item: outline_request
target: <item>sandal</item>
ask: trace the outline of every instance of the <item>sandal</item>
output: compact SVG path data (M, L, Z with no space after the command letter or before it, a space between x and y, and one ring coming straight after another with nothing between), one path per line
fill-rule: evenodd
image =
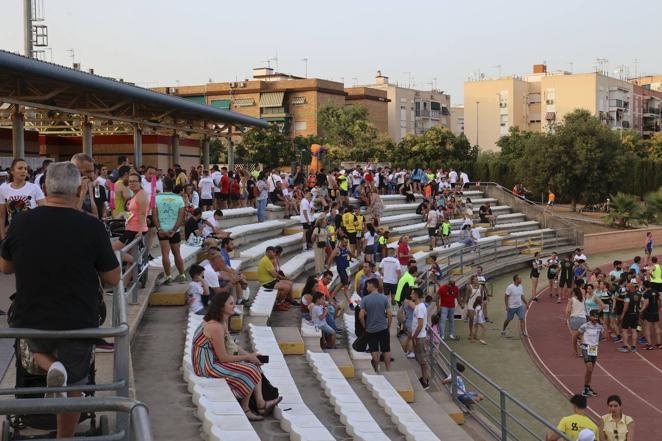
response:
M277 398L266 402L264 407L262 409L258 409L258 413L262 416L266 416L270 415L273 411L274 407L280 403L284 397L280 396Z
M248 420L253 422L262 421L265 419L262 415L255 414L252 410L248 409L244 411L246 416Z

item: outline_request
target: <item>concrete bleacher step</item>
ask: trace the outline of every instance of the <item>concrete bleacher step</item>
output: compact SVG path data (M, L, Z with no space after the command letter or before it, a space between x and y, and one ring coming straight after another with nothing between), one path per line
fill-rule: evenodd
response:
M279 246L283 247L283 254L290 253L302 248L302 238L301 234L293 234L289 235L284 235L263 241L249 248L242 249L238 253L238 258L234 259L238 268L248 277L257 277L251 273L251 267L256 266L261 258L265 255L265 251L268 246ZM254 278L248 280L255 280Z
M415 401L414 389L408 375L406 371L390 371L382 373L388 380L391 385L400 395L406 402L411 403Z
M149 306L181 306L187 304L187 290L188 284L184 283L174 283L170 285L161 285L149 295Z
M304 355L304 343L300 332L297 327L271 327L272 330L279 347L283 355Z
M330 349L325 351L331 356L333 361L336 365L345 378L349 379L354 378L355 374L355 370L350 356L347 349Z
M295 225L292 221L284 220L268 220L261 223L247 223L234 226L223 230L229 233L234 242L235 249L248 248L248 245L267 240L280 236L291 226Z

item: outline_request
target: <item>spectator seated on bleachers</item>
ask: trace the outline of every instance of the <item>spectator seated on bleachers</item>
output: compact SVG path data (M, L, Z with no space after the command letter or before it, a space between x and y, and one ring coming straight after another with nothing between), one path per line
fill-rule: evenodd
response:
M193 369L196 375L204 377L225 379L235 396L241 403L242 408L250 421L259 421L272 413L273 408L282 400L282 396L265 402L262 393L262 373L259 367L261 363L257 353L251 353L238 346L229 333L229 318L234 314L235 302L233 297L228 293L221 293L214 296L210 303L202 322L196 330L193 336L191 356ZM255 399L257 407L257 413L253 412L249 406L251 395Z
M45 181L47 192L46 204L24 212L13 220L3 245L0 266L4 274L15 274L17 291L10 326L48 330L72 330L99 327L99 281L113 286L120 282L120 269L103 224L93 217L78 209L81 186L81 173L71 161L51 164ZM28 339L27 343L36 365L46 373L46 387L74 386L88 384L90 364L95 342L61 339ZM73 438L79 417L79 413L64 413L57 416L57 438ZM80 392L69 392L68 396L80 396ZM34 250L39 250L39 258L35 259ZM55 393L46 396L62 396L65 394Z

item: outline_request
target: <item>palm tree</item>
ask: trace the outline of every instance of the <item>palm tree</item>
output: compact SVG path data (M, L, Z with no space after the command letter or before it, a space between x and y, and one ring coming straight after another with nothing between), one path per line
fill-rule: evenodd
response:
M644 215L644 211L640 202L634 195L619 192L615 195L610 195L610 201L609 212L603 219L604 222L612 226L622 228L626 228L647 223Z
M662 223L662 187L655 192L652 192L646 195L645 199L646 203L646 214L649 222L654 223Z

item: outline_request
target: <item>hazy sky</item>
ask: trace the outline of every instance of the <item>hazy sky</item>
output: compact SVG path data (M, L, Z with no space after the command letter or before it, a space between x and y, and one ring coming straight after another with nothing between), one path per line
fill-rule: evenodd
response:
M277 55L279 71L304 76L304 58L308 58L308 75L335 80L344 79L346 85L371 83L378 68L394 82L407 84L411 75L416 88L430 88L434 77L438 88L451 93L454 105L462 102L463 81L473 72L481 71L487 76L497 76L500 64L502 75L528 73L532 64L546 61L550 70L563 69L578 72L593 70L596 58L608 58L610 72L623 63L634 73L636 58L639 73L662 73L662 25L662 1L562 0L543 2L513 0L433 1L309 1L137 0L43 0L54 62L71 65L70 49L74 49L76 60L86 69L92 67L99 73L148 86L204 83L211 78L215 81L231 81L250 77L252 68ZM22 51L22 0L0 0L0 48L12 51Z

